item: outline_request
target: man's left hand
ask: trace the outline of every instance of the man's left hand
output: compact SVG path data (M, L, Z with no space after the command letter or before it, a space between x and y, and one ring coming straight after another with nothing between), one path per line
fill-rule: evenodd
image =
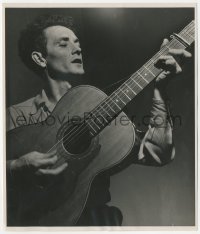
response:
M168 54L164 56L160 56L160 57L156 63L155 65L157 68L161 68L164 70L156 79L155 84L157 88L164 88L168 83L172 75L179 74L182 72L182 68L181 64L184 59L192 57L192 54L187 51L183 49L169 49ZM161 47L162 48L163 47L169 42L168 39L164 39L162 44Z

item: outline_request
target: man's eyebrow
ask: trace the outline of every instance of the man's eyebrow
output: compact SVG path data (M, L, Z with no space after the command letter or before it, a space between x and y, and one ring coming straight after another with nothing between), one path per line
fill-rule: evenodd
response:
M60 38L55 42L58 43L62 41L69 41L69 37L62 37ZM74 41L75 43L79 43L79 39L77 37Z
M57 42L64 41L69 41L69 38L67 37L62 37L58 39Z

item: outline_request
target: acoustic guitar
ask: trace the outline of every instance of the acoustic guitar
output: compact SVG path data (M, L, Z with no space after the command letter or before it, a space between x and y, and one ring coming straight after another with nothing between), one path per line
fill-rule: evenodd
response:
M97 175L118 165L128 156L134 145L135 137L135 131L127 116L122 112L123 108L147 86L152 81L163 71L153 66L159 57L168 53L169 49L177 48L184 49L191 45L194 41L194 21L192 21L178 34L173 34L170 41L116 90L109 97L100 90L94 87L86 85L73 88L63 96L57 104L50 116L45 121L38 123L25 126L21 126L8 132L7 135L7 159L15 159L32 151L37 151L45 153L53 150L57 150L58 161L52 168L56 168L64 162L68 161L68 167L65 173L56 180L48 179L42 180L28 175L17 178L14 178L15 184L7 179L7 215L8 219L14 220L12 225L19 226L72 226L76 224L86 204L92 182ZM126 124L120 123L126 119Z

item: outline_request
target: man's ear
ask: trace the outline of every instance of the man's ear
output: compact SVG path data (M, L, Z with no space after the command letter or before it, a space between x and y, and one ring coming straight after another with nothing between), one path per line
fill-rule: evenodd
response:
M34 62L43 68L47 67L46 66L46 61L43 57L41 53L36 51L33 51L31 55Z

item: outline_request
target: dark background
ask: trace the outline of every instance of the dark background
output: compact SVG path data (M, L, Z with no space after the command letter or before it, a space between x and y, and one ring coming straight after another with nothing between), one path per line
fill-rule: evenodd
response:
M81 44L86 75L76 83L88 83L103 89L108 93L117 87L105 88L132 73L145 63L159 48L164 38L169 36L174 32L178 32L194 18L194 9L190 8L126 8L109 8L61 8L15 9L6 9L6 106L21 102L37 94L41 90L42 82L36 75L25 67L18 56L17 43L20 31L37 16L44 13L59 13L73 16L76 22ZM172 163L160 168L133 165L111 178L111 192L112 200L110 204L118 207L122 210L124 218L123 225L135 226L140 225L195 225L195 172L194 135L194 58L183 65L186 70L169 85L168 92L171 102L173 115L181 116L181 122L176 120L174 128L174 139L176 147L176 158ZM127 107L130 114L136 115L136 125L141 129L147 128L142 122L142 117L149 112L151 106L152 84Z

